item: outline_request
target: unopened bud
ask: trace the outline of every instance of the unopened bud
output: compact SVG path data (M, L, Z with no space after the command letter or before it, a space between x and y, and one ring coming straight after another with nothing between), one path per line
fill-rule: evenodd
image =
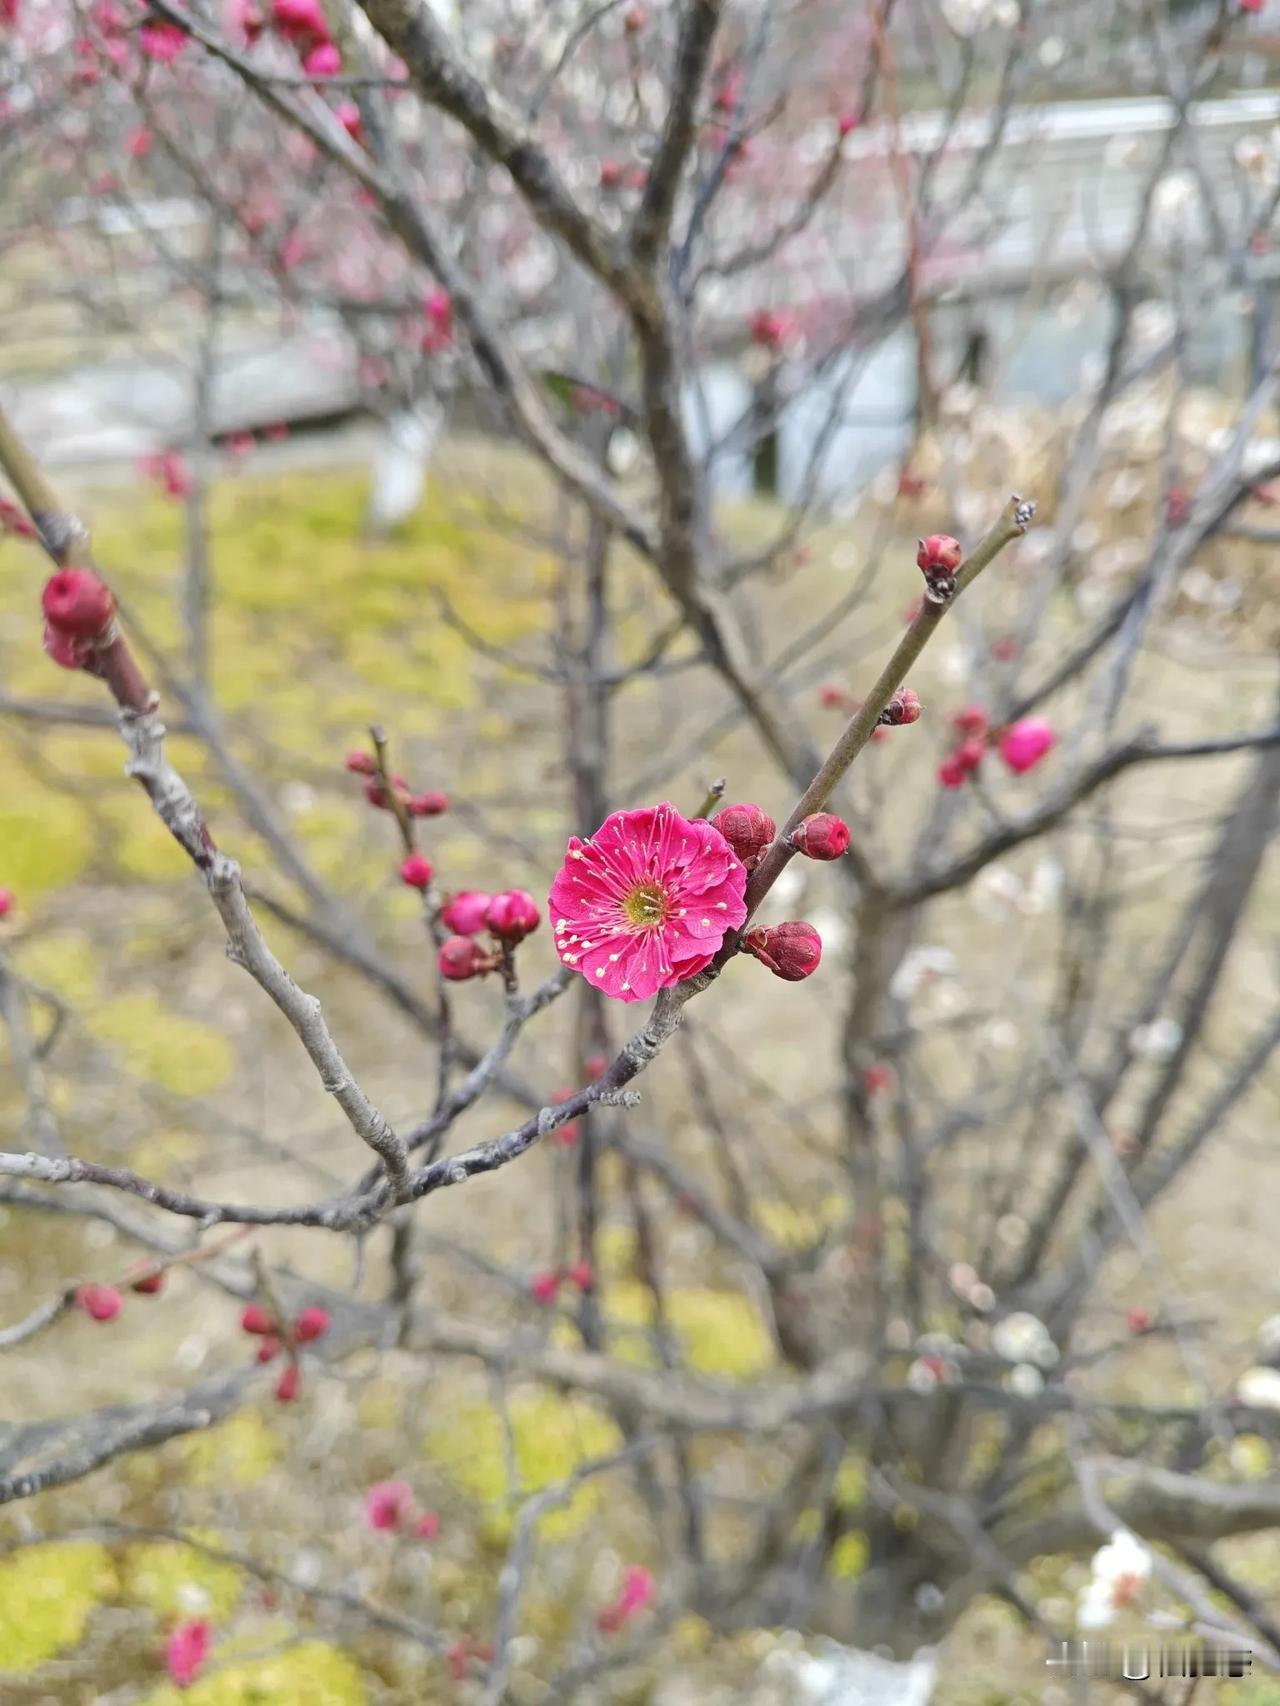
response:
M805 856L816 860L827 861L839 858L847 851L851 837L848 826L841 818L829 813L815 813L804 819L791 834L792 845Z
M727 806L710 820L748 871L754 870L765 850L776 836L776 826L773 818L758 805L746 803Z
M922 707L919 697L912 689L904 687L898 690L891 698L880 715L880 722L892 726L904 726L917 722L921 715Z
M820 935L810 923L803 921L789 921L771 928L761 928L748 933L742 946L777 976L786 981L802 981L816 969L821 959L822 947Z

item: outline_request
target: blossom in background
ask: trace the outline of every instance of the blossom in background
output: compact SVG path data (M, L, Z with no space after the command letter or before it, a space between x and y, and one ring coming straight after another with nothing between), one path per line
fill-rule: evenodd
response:
M889 994L894 1000L909 1001L928 983L938 978L954 976L958 970L958 960L950 950L940 947L921 946L909 950L896 968L889 983Z
M170 1680L179 1688L184 1689L194 1682L207 1661L212 1641L212 1627L206 1620L194 1620L179 1624L170 1635L165 1647L165 1663Z
M1131 1051L1140 1057L1155 1060L1169 1059L1177 1050L1181 1043L1183 1034L1182 1028L1176 1020L1168 1017L1159 1017L1146 1024L1135 1027L1130 1033L1128 1040Z
M1152 1556L1148 1548L1128 1530L1118 1529L1110 1541L1093 1556L1091 1579L1082 1592L1077 1613L1077 1626L1083 1629L1105 1628L1118 1612L1133 1605L1139 1598L1151 1573Z
M1259 1365L1248 1369L1240 1376L1236 1386L1236 1396L1241 1403L1257 1408L1280 1410L1280 1369Z
M1058 1353L1046 1326L1037 1316L1025 1311L1015 1311L1004 1317L993 1326L991 1333L991 1346L995 1354L1012 1363L1030 1362L1050 1366L1058 1360Z
M375 1484L368 1489L365 1496L365 1514L368 1525L376 1531L385 1531L398 1528L409 1516L413 1503L413 1491L408 1482L399 1478Z
M639 1565L630 1565L626 1569L621 1587L615 1600L598 1615L598 1626L603 1633L616 1633L628 1620L651 1603L654 1596L654 1580L651 1572Z
M746 870L720 832L703 819L685 820L669 802L656 807L612 813L591 838L571 838L564 863L553 884L548 902L561 961L608 995L626 1001L640 1001L704 969L712 961L726 934L744 923Z
M1042 718L1028 717L1012 724L1001 734L998 745L1001 758L1007 767L1016 774L1022 774L1039 764L1056 743L1057 736L1051 725Z

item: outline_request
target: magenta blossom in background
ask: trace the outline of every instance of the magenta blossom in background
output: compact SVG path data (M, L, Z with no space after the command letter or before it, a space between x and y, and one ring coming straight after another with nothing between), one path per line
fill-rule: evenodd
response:
M654 1596L654 1580L650 1571L639 1565L629 1565L626 1570L621 1588L615 1601L601 1612L598 1619L598 1625L602 1632L616 1632L631 1617L651 1603Z
M188 39L186 33L180 26L166 22L151 22L140 26L138 33L138 44L144 56L163 64L172 63L184 49Z
M669 802L653 808L614 812L586 841L573 837L548 899L558 952L564 962L609 996L626 1001L641 1001L709 966L727 933L745 922L746 869L717 829L703 819L685 820Z
M206 1663L212 1642L212 1627L207 1621L198 1620L182 1623L175 1628L166 1643L165 1656L166 1667L171 1680L177 1687L185 1689L195 1680Z
M1040 718L1028 717L1010 725L999 738L1000 757L1011 771L1020 774L1031 769L1043 759L1056 743L1056 733L1049 723Z
M365 1495L365 1513L369 1526L376 1530L389 1530L399 1527L410 1515L413 1503L413 1490L405 1480L390 1480L370 1486Z

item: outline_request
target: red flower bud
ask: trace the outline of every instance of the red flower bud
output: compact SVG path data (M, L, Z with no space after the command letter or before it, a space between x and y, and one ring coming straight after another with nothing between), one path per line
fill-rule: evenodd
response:
M366 783L364 793L369 803L377 809L390 809L390 797L380 781L375 778ZM410 796L407 782L403 776L395 775L390 778L397 799L407 808Z
M584 1063L584 1070L586 1077L594 1081L602 1076L608 1068L609 1062L606 1056L601 1053L588 1057Z
M241 1319L242 1330L246 1333L259 1336L274 1333L276 1329L275 1319L261 1303L251 1303L244 1309Z
M903 687L896 692L890 699L881 715L881 722L895 726L903 726L913 724L920 719L922 708L918 695L912 689Z
M307 1343L320 1338L327 1332L331 1324L331 1316L322 1306L314 1305L303 1308L299 1313L294 1323L294 1338L297 1343Z
M525 891L513 890L500 892L493 897L486 915L486 925L491 932L505 942L516 943L534 931L540 922L541 912L531 895Z
M298 1398L301 1387L301 1373L297 1363L290 1363L282 1372L275 1388L275 1398L282 1403L292 1403Z
M971 737L962 741L955 749L953 755L957 763L965 770L966 774L976 774L980 768L986 749L983 741L975 737Z
M16 898L12 892L6 888L0 888L0 920L9 915L14 909L16 905Z
M865 1092L869 1095L881 1094L891 1087L893 1080L892 1068L883 1063L874 1063L863 1070L862 1077L862 1085Z
M342 70L342 63L340 51L333 42L321 42L314 47L303 57L302 68L307 75L314 78L325 78L336 75Z
M428 887L432 879L433 868L429 860L422 853L414 853L407 857L400 866L401 880L407 885L423 891Z
M136 1293L144 1295L155 1295L162 1291L166 1282L166 1274L162 1271L157 1271L152 1273L144 1275L131 1283L131 1290Z
M462 937L476 934L485 927L486 916L492 897L484 891L461 891L448 898L441 910L441 919L449 930Z
M937 771L937 779L943 788L954 789L962 787L968 779L971 771L959 758L957 753L952 752L940 764Z
M710 820L713 827L718 830L748 871L754 870L765 850L775 838L776 826L772 817L756 804L738 804L725 807Z
M530 1294L539 1304L548 1304L554 1301L557 1295L561 1281L561 1275L553 1270L545 1270L535 1275L530 1283Z
M753 313L749 321L749 331L752 341L761 347L774 351L781 349L793 336L795 329L794 317L784 311L765 309Z
M819 698L822 707L830 709L841 709L849 702L849 697L845 690L836 684L826 684L820 689Z
M1129 1331L1135 1335L1142 1335L1151 1331L1154 1325L1154 1319L1148 1310L1139 1306L1134 1306L1127 1311L1126 1320Z
M1057 736L1051 725L1042 718L1027 717L1009 726L1000 736L999 745L1000 756L1011 771L1021 774L1035 767L1055 747Z
M354 101L345 101L338 104L333 111L335 117L353 141L360 142L363 138L363 123L359 108Z
M438 964L441 976L450 981L465 981L490 971L494 965L494 957L488 953L470 936L454 935L447 939L439 950Z
M599 170L599 179L601 187L605 189L616 189L621 185L624 175L624 170L621 163L612 159L606 159L601 162Z
M789 921L771 928L761 928L751 931L744 940L743 947L776 975L786 981L802 981L816 969L821 959L822 945L819 932L806 921Z
M580 1291L586 1291L594 1285L594 1272L591 1264L585 1260L579 1260L572 1264L565 1272L565 1278Z
M948 535L934 534L919 540L916 561L921 570L927 573L933 569L948 574L954 574L963 560L963 549L956 539Z
M860 122L860 115L856 112L850 111L840 116L838 120L838 132L840 137L844 138L857 128Z
M123 1304L121 1293L114 1287L94 1284L86 1284L78 1289L75 1295L75 1303L94 1320L103 1323L112 1321L120 1314Z
M42 595L42 609L49 624L75 639L90 640L100 638L110 627L116 606L112 592L92 570L81 568L67 568L54 573L46 583Z
M815 813L804 819L791 834L791 842L798 852L812 859L826 861L837 859L846 852L851 838L848 826L841 818L829 813Z
M646 9L638 3L629 7L623 17L624 29L631 34L641 33L648 25L648 15Z
M84 668L92 656L92 649L89 642L78 639L59 627L46 623L43 636L43 647L47 655L61 667L72 670Z
M972 705L963 708L952 717L952 726L959 735L981 738L986 735L989 725L988 713L982 706Z
M272 1332L261 1339L256 1353L256 1360L258 1364L265 1365L273 1361L282 1349L282 1340Z
M407 802L407 814L412 817L428 817L442 814L448 810L449 800L445 793L438 791L428 791L421 794L413 796Z
M347 753L345 760L345 767L348 772L369 777L376 774L376 762L373 756L367 752L360 750L353 750Z
M441 1530L441 1519L438 1513L431 1510L420 1515L414 1523L414 1533L417 1538L425 1540L433 1540L438 1536Z

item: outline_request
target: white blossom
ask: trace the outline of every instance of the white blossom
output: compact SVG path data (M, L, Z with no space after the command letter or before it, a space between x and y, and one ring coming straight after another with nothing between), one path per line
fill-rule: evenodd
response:
M924 985L942 977L954 976L958 970L958 962L954 953L942 947L920 946L907 951L889 981L889 994L894 1000L907 1001L912 999Z
M1038 1353L1046 1343L1051 1345L1052 1341L1045 1325L1037 1316L1025 1311L1015 1311L996 1323L992 1331L992 1347L996 1354L1008 1361L1018 1363L1038 1359Z
M1085 1630L1107 1627L1118 1611L1136 1602L1151 1573L1152 1556L1148 1548L1128 1530L1117 1529L1109 1542L1094 1555L1090 1580L1082 1592L1077 1613L1077 1625Z
M1252 1407L1280 1410L1280 1369L1259 1365L1248 1369L1239 1377L1236 1387L1236 1395L1240 1402Z
M1146 1059L1163 1060L1170 1058L1177 1050L1183 1038L1182 1026L1175 1020L1168 1017L1159 1017L1146 1024L1135 1027L1129 1034L1129 1046L1134 1054Z
M1009 1371L1006 1383L1009 1390L1018 1396L1027 1399L1033 1399L1043 1392L1045 1383L1043 1375L1037 1367L1030 1363L1018 1363Z

